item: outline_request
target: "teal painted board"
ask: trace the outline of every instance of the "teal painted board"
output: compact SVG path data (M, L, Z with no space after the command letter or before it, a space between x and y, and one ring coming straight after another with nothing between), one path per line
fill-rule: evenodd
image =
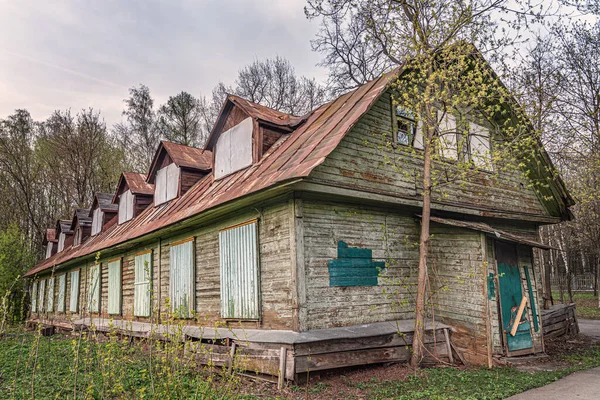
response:
M507 342L509 351L514 351L532 348L533 346L529 322L527 321L524 313L518 328L517 332L514 337L509 333L514 323L516 317L516 313L522 299L522 288L520 275L518 267L503 263L498 263L498 268L500 299L501 301L503 329L506 331Z
M530 305L531 307L534 326L535 331L538 332L539 330L539 326L537 313L536 300L534 296L529 272L529 268L526 266L524 266L524 269L526 277L528 289Z
M337 250L339 258L328 261L328 266L330 278L330 286L378 286L378 277L382 269L385 269L385 262L381 261L373 261L371 249L364 248L350 247L343 241L339 241Z
M489 300L494 299L496 295L495 290L494 273L489 273L488 280L488 298Z
M134 316L149 317L151 310L151 296L152 264L152 251L136 255L134 261L135 265L134 270Z

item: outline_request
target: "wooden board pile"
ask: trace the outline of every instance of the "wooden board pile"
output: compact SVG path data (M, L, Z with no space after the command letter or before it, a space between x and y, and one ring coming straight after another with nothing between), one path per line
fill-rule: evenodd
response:
M548 310L542 310L542 321L544 338L555 338L565 336L570 336L579 333L579 329L576 314L576 305L574 304L559 304L551 306Z

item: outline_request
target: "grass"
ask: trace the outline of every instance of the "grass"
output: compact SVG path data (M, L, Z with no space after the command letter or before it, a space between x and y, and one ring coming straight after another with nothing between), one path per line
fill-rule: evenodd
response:
M511 368L477 369L440 368L424 369L403 379L380 381L374 377L366 380L352 379L341 380L339 384L333 381L315 382L308 388L293 386L284 392L277 392L275 385L257 387L219 372L208 374L202 367L177 356L166 348L153 348L153 359L149 359L148 343L129 344L128 340L116 337L100 340L85 339L80 342L76 338L60 335L45 337L29 332L12 334L0 340L0 399L64 399L73 397L91 399L184 399L275 398L339 398L341 393L349 393L344 398L397 399L500 399L553 382L575 371L600 366L600 348L591 348L560 357L560 369L553 371L525 372Z
M590 319L600 319L600 308L598 308L598 297L593 295L593 293L583 292L578 292L573 295L576 306L576 313L579 318Z
M239 379L226 377L217 369L215 374L209 374L199 366L182 357L177 348L155 347L151 358L147 343L130 344L128 339L119 337L105 338L101 341L89 337L81 340L63 335L45 337L31 332L10 334L0 340L0 399L63 399L70 398L101 399L227 399L233 397L241 397Z

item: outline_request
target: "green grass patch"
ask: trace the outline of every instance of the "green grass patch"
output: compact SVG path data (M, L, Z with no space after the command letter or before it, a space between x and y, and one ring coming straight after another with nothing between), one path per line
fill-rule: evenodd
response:
M482 400L503 399L530 389L546 385L576 371L600 366L600 347L562 357L566 363L565 368L554 371L525 372L512 368L475 369L439 368L421 370L420 374L410 376L404 381L396 381L366 384L370 390L369 398L376 399L384 399L415 400L420 399L443 400L473 399Z
M576 311L577 317L587 319L591 319L600 320L600 309L598 306L598 296L594 296L592 292L577 292L573 294L573 299L576 304ZM568 295L564 293L564 302L568 302Z

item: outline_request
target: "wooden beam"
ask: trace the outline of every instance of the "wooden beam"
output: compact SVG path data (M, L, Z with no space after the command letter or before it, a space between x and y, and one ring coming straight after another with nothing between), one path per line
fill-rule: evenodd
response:
M513 337L515 336L522 316L527 302L527 297L523 295L521 303L518 310L513 326L510 333Z
M285 383L286 365L287 351L286 347L281 347L280 352L279 368L278 381L278 389L282 389Z

